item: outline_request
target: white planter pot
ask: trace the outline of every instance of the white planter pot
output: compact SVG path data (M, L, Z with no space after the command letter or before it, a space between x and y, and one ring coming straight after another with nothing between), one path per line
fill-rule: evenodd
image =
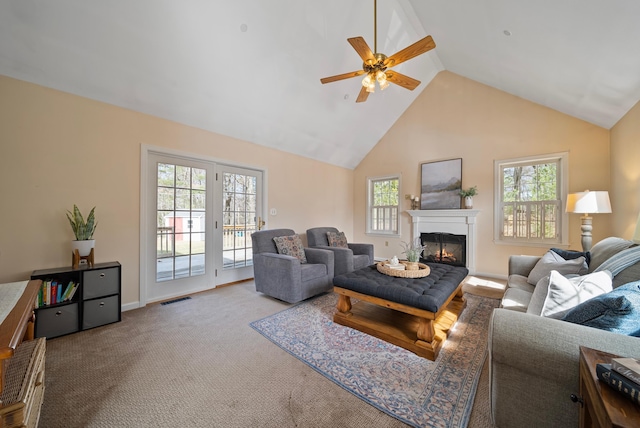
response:
M73 240L72 243L72 253L77 249L81 257L85 257L89 255L92 249L95 245L95 240Z
M473 197L471 196L467 196L464 198L464 202L465 208L470 209L473 207Z

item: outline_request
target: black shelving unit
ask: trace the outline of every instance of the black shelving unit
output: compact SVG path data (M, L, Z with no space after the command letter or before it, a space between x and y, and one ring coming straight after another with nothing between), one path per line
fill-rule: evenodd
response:
M69 267L37 270L32 273L31 279L50 280L55 281L66 286L70 281L79 284L78 289L71 300L41 307L36 310L35 337L41 337L52 338L121 321L121 266L119 262L98 263L91 267L85 266L75 269Z

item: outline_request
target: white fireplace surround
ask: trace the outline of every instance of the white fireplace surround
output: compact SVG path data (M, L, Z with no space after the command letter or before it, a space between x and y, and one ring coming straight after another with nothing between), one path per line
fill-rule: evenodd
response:
M420 237L421 233L447 233L461 235L467 236L466 251L466 266L469 270L469 274L475 274L476 269L477 236L476 217L481 211L470 209L445 209L443 210L408 210L407 212L412 218L412 242Z

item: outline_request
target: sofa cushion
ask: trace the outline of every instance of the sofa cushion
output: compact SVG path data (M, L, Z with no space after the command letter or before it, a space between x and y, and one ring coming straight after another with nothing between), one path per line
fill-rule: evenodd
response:
M606 271L597 272L578 277L568 278L553 270L548 277L548 289L541 313L542 316L559 319L563 317L567 312L579 304L596 296L604 294L612 290L612 278L610 272Z
M535 286L528 283L528 278L525 276L517 274L513 274L508 277L508 288L515 288L523 290L530 292L534 291Z
M634 242L617 237L607 237L594 245L590 250L591 256L591 260L589 267L590 272L594 271L604 262L617 253L630 247Z
M547 296L549 285L549 276L546 276L539 281L534 288L526 313L541 316L542 311Z
M334 247L344 248L348 248L347 240L345 235L344 232L327 232L327 238L329 246Z
M287 255L298 258L302 264L307 262L305 253L303 245L301 240L298 234L293 235L285 236L278 236L273 238L273 242L274 241L279 254Z
M640 281L636 281L621 286L610 292L593 298L575 307L564 316L562 320L625 335L640 337Z
M506 309L514 310L515 311L526 312L528 306L531 299L532 294L531 292L516 288L508 288L505 293L502 299L500 307Z
M301 265L301 278L302 282L305 282L324 277L327 275L327 266L324 264L314 264L306 263Z
M566 260L561 256L553 251L549 250L543 256L536 264L529 274L528 279L528 283L535 286L541 279L549 275L552 270L558 271L562 275L574 274L581 275L588 273L588 268L585 257L581 256L570 260Z

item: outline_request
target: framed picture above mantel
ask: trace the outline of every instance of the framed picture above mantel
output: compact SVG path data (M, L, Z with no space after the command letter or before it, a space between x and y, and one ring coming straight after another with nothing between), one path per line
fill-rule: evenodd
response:
M421 185L420 210L450 209L460 209L461 205L460 191L462 187L462 158L422 163L421 166Z

